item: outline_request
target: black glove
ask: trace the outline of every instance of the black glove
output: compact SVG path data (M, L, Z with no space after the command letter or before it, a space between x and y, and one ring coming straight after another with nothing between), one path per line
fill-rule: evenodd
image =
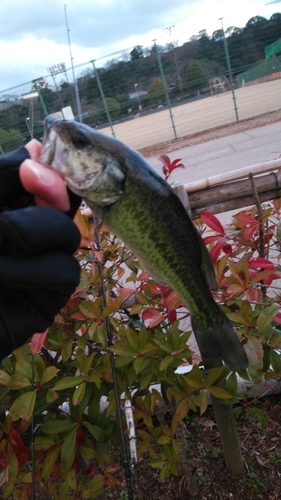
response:
M6 356L14 349L20 346L33 334L45 331L47 327L51 325L55 316L65 304L79 282L80 266L72 255L79 246L80 235L76 226L68 215L74 215L81 202L79 197L71 195L72 208L67 215L52 208L35 206L32 195L28 194L21 185L18 173L19 167L24 159L29 158L29 154L25 148L21 148L10 155L0 159L0 210L4 209L0 214L0 359Z

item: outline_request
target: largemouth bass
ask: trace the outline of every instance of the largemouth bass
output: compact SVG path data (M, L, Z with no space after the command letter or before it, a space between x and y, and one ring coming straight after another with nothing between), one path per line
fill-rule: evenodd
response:
M248 365L246 354L231 323L215 301L209 289L209 284L214 281L214 272L210 256L198 232L179 199L169 184L150 166L142 156L119 141L102 134L86 125L73 121L56 120L47 116L40 160L43 165L50 166L63 177L70 190L82 197L100 220L131 249L145 269L158 281L170 285L179 295L189 310L196 339L203 359L222 361L233 369L245 369Z

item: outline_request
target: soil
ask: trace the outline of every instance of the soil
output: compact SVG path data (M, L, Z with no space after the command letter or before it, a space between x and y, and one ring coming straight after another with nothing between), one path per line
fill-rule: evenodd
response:
M246 131L247 130L271 124L281 120L281 109L279 110L255 117L215 128L207 131L199 132L193 135L186 136L179 139L167 142L141 149L140 152L143 156L147 158L169 153L185 147L195 145L217 139L234 134Z
M231 476L227 471L220 445L220 439L215 422L212 406L201 416L192 412L185 421L188 444L186 456L186 461L198 490L188 493L186 489L186 477L170 475L164 482L158 479L159 470L151 468L148 464L150 457L144 457L132 472L132 479L134 500L142 500L148 498L166 500L222 500L226 499L237 500L280 500L281 496L281 395L272 395L256 401L244 401L236 407L242 410L236 420L244 463L244 472L238 477ZM128 500L126 483L122 467L120 467L117 486L109 489L101 498L105 500Z

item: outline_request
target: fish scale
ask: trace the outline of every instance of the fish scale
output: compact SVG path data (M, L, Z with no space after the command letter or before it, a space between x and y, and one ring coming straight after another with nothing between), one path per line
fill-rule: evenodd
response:
M58 172L65 180L69 188L75 193L83 197L98 218L117 236L127 245L140 261L140 265L152 275L157 281L169 284L178 294L189 309L193 328L204 361L222 361L233 369L245 369L248 365L246 354L231 323L215 301L207 285L214 282L214 271L210 256L198 232L179 199L169 184L151 167L141 155L124 144L85 125L74 121L70 122L47 117L40 161Z

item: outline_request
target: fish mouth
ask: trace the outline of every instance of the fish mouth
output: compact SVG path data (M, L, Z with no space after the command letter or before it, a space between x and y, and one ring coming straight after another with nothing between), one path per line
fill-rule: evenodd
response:
M58 137L58 134L54 127L56 119L50 116L45 118L44 129L44 134L42 144L42 148L39 160L42 164L46 166L50 166L53 162L55 158L56 150L56 145Z

